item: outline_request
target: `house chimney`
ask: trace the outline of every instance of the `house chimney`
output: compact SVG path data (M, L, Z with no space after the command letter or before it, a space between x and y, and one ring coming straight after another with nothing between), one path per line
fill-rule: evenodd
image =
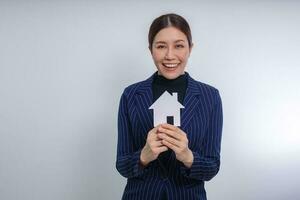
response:
M178 98L177 94L179 93L172 93L173 98L175 98L178 102Z

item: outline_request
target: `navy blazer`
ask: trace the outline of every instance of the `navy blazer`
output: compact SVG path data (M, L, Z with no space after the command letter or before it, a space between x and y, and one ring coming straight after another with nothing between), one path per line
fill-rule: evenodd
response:
M204 186L204 181L209 181L218 173L220 165L220 154L222 130L223 119L221 98L217 89L209 85L195 80L186 72L188 78L187 89L183 104L185 108L181 110L181 128L187 135L189 141L188 145L194 155L194 160L191 168L187 168L183 163L177 160L173 150L168 160L167 164L162 163L159 158L151 162L144 168L140 164L140 157L141 151L145 144L148 132L153 128L153 111L148 108L153 104L152 87L152 83L154 74L149 78L145 80L131 85L126 88L121 96L118 115L118 137L116 167L119 173L123 176L127 178L127 183L123 194L122 199L127 200L159 200L164 190L168 199L177 200L206 200L206 194Z

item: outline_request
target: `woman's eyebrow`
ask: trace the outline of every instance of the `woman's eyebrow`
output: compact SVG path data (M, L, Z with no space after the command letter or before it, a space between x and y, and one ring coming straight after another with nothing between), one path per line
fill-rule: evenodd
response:
M156 43L161 43L166 44L166 42L162 41L157 41L154 43L158 44Z
M162 41L156 41L155 44L162 43L162 44L166 44L168 42ZM173 41L176 43L181 42L186 42L182 39L177 40Z
M181 40L176 40L175 43L180 42L186 42L184 40L180 39Z

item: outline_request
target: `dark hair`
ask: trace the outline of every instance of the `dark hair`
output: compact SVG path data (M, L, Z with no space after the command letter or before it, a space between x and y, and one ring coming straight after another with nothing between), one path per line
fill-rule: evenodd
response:
M188 22L181 16L173 13L169 13L169 14L162 15L155 19L154 20L151 25L149 31L148 36L149 48L152 52L152 46L154 38L159 31L164 28L170 27L174 27L178 29L186 35L188 42L190 48L192 44L192 40L191 31Z

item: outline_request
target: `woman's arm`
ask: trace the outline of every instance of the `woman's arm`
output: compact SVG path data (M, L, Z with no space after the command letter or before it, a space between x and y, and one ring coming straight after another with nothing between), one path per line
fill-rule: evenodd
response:
M117 151L116 168L121 175L127 178L137 177L138 176L142 175L144 170L146 170L146 168L141 165L140 162L140 158L141 150L143 149L135 150L134 148L132 134L132 128L129 120L127 103L127 99L124 91L123 93L120 100L118 115L118 136Z
M192 151L193 155L193 162L190 168L186 167L182 162L181 164L181 171L184 176L190 178L207 181L211 180L214 176L218 173L220 165L220 154L222 131L223 121L222 102L218 90L216 90L215 100L213 109L210 118L209 127L205 136L202 147L199 151Z

